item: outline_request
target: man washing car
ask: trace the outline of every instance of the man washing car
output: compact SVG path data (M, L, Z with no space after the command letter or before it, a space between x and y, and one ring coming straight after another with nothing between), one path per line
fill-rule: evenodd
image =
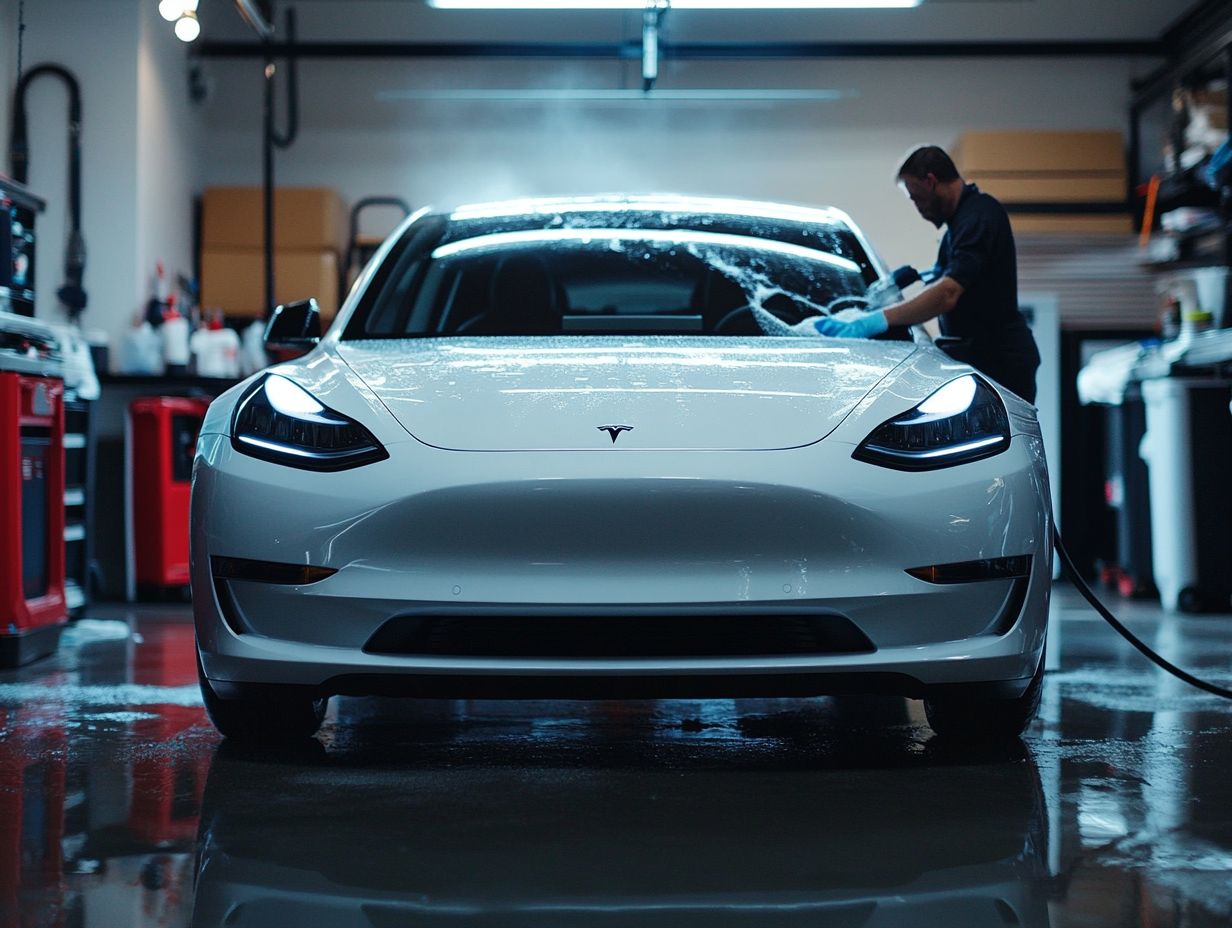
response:
M997 200L963 181L951 158L938 146L923 146L912 151L898 171L897 181L923 218L946 230L940 245L933 281L915 296L848 321L825 316L809 320L820 334L837 337L875 337L891 326L915 325L937 317L942 334L963 339L968 347L963 360L1033 404L1036 394L1035 375L1040 359L1034 339L1018 307L1015 245L1007 213Z

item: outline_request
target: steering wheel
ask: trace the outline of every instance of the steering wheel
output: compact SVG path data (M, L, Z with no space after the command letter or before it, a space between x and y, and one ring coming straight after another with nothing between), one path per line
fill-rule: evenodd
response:
M714 325L711 330L713 334L721 334L728 327L745 315L752 316L752 307L746 304L735 308L724 314Z
M473 329L481 327L486 320L488 314L481 312L465 320L455 328L453 334L462 334Z

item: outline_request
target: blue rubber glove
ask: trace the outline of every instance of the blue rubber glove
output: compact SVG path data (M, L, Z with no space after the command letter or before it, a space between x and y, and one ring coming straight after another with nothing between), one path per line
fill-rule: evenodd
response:
M820 333L816 325L828 317L822 316L813 316L805 319L788 327L788 334L806 337L817 337Z
M843 321L827 316L818 317L812 321L819 334L832 337L845 338L871 338L887 331L888 325L884 310L876 310L849 321Z

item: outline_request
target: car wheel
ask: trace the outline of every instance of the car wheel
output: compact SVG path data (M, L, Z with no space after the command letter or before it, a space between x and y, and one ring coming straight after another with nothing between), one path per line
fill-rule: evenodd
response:
M268 686L250 696L224 699L216 693L206 677L198 654L197 665L199 681L206 712L217 730L226 738L247 742L285 742L309 738L317 732L323 721L329 698L312 699L292 688Z
M1027 688L1020 697L1008 699L965 699L960 696L948 696L941 698L924 700L925 710L929 724L938 736L953 741L972 741L982 739L1006 739L1018 737L1038 712L1041 700L1045 661L1042 652L1039 664Z

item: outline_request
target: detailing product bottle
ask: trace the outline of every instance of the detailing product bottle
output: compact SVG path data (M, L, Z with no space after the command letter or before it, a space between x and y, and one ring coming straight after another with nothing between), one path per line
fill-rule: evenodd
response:
M263 321L253 321L244 331L242 338L243 346L242 373L246 375L257 372L267 367L269 363L264 346L264 333L266 325Z
M174 293L168 299L167 309L163 317L163 324L160 330L162 340L163 354L168 374L175 376L187 375L189 359L189 330L188 321L181 315L176 307Z
M167 291L164 265L159 261L156 265L156 270L153 282L153 292L146 304L145 318L153 328L160 328L167 308Z
M217 317L211 317L205 327L194 332L190 340L192 353L195 360L197 375L204 377L234 378L239 376L240 338L234 330L224 327L222 320Z
M143 318L139 323L125 334L120 347L120 369L122 373L155 376L163 374L163 355L160 337L148 320Z

